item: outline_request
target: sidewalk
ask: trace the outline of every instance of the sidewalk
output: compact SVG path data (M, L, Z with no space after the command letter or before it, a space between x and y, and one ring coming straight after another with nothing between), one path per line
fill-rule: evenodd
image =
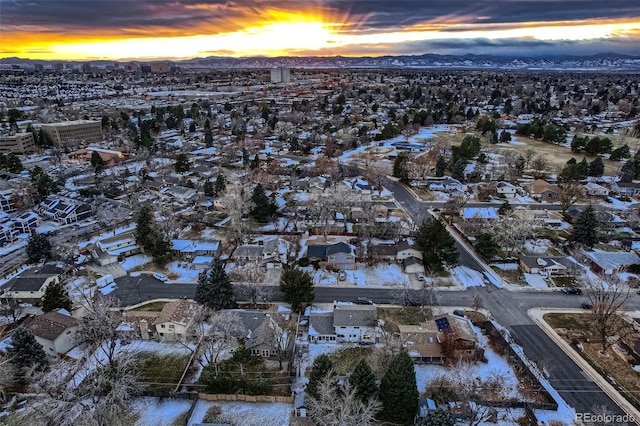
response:
M626 413L634 418L636 423L640 426L640 412L630 403L607 381L577 352L563 339L557 334L553 328L544 321L543 315L547 313L575 313L584 312L580 310L533 308L528 311L528 314L538 325L584 372Z

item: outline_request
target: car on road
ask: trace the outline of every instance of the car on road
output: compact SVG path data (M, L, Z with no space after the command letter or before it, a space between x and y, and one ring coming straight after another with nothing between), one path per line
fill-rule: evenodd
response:
M372 300L366 297L358 297L355 302L356 304L367 305L373 305L373 304Z
M342 281L346 280L346 272L341 270L338 274L338 278L341 282Z
M592 304L588 302L584 302L581 304L581 308L584 309L592 309Z
M168 277L164 274L158 272L154 272L152 276L156 279L160 281L165 282L168 280Z
M563 293L571 295L580 295L582 294L582 290L580 288L574 287L566 287L562 289L562 291Z

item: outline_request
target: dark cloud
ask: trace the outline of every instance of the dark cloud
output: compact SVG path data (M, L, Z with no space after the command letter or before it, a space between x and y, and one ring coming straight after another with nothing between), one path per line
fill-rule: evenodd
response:
M84 1L74 0L3 0L0 24L6 25L54 26L75 28L108 29L136 29L171 28L186 29L206 23L226 27L236 20L259 19L265 8L295 11L301 11L312 8L349 17L350 21L360 21L363 30L370 29L396 28L425 22L442 23L452 22L471 23L511 23L631 18L640 16L640 0L585 1L581 0L353 0L302 1L290 0L135 0Z

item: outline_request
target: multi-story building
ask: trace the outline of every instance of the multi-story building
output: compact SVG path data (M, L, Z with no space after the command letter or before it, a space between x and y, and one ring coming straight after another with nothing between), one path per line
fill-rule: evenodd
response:
M51 138L53 145L59 148L76 147L84 144L103 141L103 137L101 124L99 121L85 120L78 120L74 121L46 124L42 124L43 131Z
M290 69L285 67L271 68L271 83L288 83L291 81L290 74Z
M22 153L20 154L33 152L35 147L35 143L33 135L30 131L25 133L16 133L13 135L0 137L0 153Z

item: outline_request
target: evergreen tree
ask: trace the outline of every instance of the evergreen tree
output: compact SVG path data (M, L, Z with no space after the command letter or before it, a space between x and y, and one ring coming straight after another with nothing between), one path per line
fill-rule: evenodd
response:
M295 268L283 270L281 277L279 288L282 293L284 301L290 304L293 311L300 312L305 308L308 303L312 302L315 296L312 279L308 272Z
M583 244L591 248L597 241L598 222L595 210L592 205L588 205L579 215L573 227L572 233L570 238L572 242Z
M450 411L445 408L438 408L435 410L429 410L426 415L417 426L455 426L455 421L452 416Z
M62 282L56 281L48 285L42 299L42 310L45 312L49 312L58 309L64 309L71 313L72 307L72 303L67 291Z
M204 195L208 197L214 197L215 195L215 191L213 183L211 181L207 180L204 185L203 187Z
M36 166L30 170L30 178L32 183L36 188L40 196L44 198L52 192L57 192L58 188L57 184L40 166Z
M501 205L498 210L498 214L501 216L505 215L512 211L513 209L508 200L505 200Z
M465 180L465 176L464 173L466 166L467 165L465 160L461 158L460 158L453 164L452 169L452 178L461 181L461 182Z
M218 195L226 190L226 179L224 175L220 174L219 174L216 179L214 187L215 191L215 196L219 196Z
M419 396L413 362L406 352L402 351L393 358L390 363L388 368L383 377L380 386L380 398L383 405L383 415L389 421L406 424L413 422L418 409L418 398Z
M149 244L150 238L153 228L154 220L152 216L151 211L148 206L143 206L139 211L136 218L136 240L143 248Z
M456 265L458 260L458 253L455 246L455 239L451 236L441 220L435 218L431 218L423 221L420 227L416 241L422 252L425 265L433 270L438 270L442 269L444 265Z
M409 155L404 152L400 152L397 156L394 161L392 175L397 178L402 182L409 183L409 171L408 167Z
M443 155L439 155L437 159L435 171L436 176L439 177L443 177L446 169L447 164L445 159Z
M163 264L170 260L171 243L167 237L162 231L158 229L154 229L149 237L149 241L145 249L152 257L154 261L159 264Z
M18 327L13 333L11 337L11 346L7 350L7 354L11 364L15 367L14 371L15 377L19 383L26 384L25 375L29 369L34 368L40 371L44 370L48 365L48 360L42 346L36 340L32 332L24 327Z
M29 263L37 263L43 260L48 260L51 256L51 243L46 235L35 232L33 232L28 239L26 250L27 257Z
M580 178L580 180L585 179L589 174L589 165L585 157L583 157L583 158L577 165L578 174Z
M199 276L194 300L199 303L213 310L229 309L235 307L235 298L232 284L225 270L224 264L221 260L216 258L209 269L202 271Z
M4 168L11 173L19 174L24 168L20 159L15 153L9 153L6 157L4 163Z
M260 160L258 154L256 153L254 157L251 161L249 165L250 169L259 169L260 165Z
M93 151L91 156L91 160L90 161L95 173L97 174L104 169L105 165L104 161L97 151Z
M598 155L589 165L589 176L599 177L603 175L604 173L605 167L602 158Z
M349 379L350 384L355 388L356 396L365 403L372 397L376 396L378 389L375 374L365 359L362 359L356 366Z
M624 145L612 151L610 156L610 160L615 161L619 161L626 158L629 158L631 154L630 153L630 149L628 145L624 143Z
M191 122L191 123L188 130L190 132L188 133L192 133L196 132L196 126L195 122Z
M620 176L620 181L623 182L630 182L635 178L636 172L636 165L634 161L632 160L627 160L621 169Z
M190 166L189 161L187 154L183 153L181 153L176 156L176 161L174 165L176 173L182 173L186 172L190 170Z
M500 249L499 245L493 238L491 234L485 232L481 232L475 236L476 240L474 246L476 252L485 258L489 260L493 258L499 253Z
M328 355L322 354L315 358L313 363L311 369L309 377L309 381L306 388L306 392L311 396L315 398L319 398L318 391L318 386L323 379L331 372L332 368L332 362Z
M263 185L259 184L254 188L251 199L253 206L249 214L259 222L263 223L273 216L277 210L277 206L274 200L266 195Z
M503 130L500 134L499 141L502 143L507 143L511 141L512 140L512 136L511 133L505 130Z

